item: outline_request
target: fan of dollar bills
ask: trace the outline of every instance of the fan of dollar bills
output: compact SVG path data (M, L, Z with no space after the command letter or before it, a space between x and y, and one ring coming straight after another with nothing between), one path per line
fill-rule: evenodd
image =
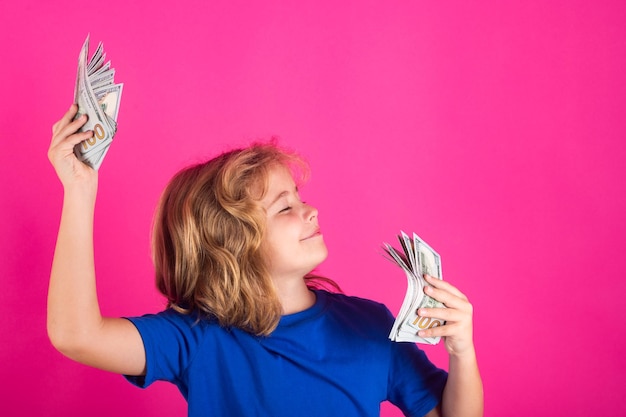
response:
M403 232L397 236L403 250L396 249L385 242L383 248L390 259L404 270L408 281L408 285L404 300L390 333L389 338L394 341L401 342L413 342L431 344L436 344L440 341L440 337L432 338L423 338L417 335L418 331L443 325L445 321L438 319L417 316L417 310L422 307L428 308L441 307L445 305L424 294L424 288L427 284L423 277L424 273L442 280L441 259L439 254L414 233L412 237Z
M117 120L122 92L123 84L114 84L115 71L111 66L111 61L105 62L106 55L101 42L91 57L88 61L89 43L89 35L88 35L79 54L77 76L74 95L74 99L78 106L77 118L84 114L88 114L88 121L79 131L93 130L94 136L75 146L74 152L79 159L96 170L98 170L111 144L117 129Z

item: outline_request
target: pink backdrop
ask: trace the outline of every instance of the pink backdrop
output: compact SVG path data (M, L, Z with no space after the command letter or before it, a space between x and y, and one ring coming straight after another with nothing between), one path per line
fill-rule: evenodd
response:
M153 288L148 235L154 205L167 179L180 167L253 139L275 135L309 159L314 174L303 192L305 200L317 204L330 255L319 271L339 281L347 293L377 299L397 312L405 290L405 276L381 256L380 243L392 241L399 230L416 231L442 254L444 277L466 292L475 306L475 336L486 393L486 416L626 416L622 376L626 370L623 302L626 238L625 213L626 7L624 1L566 1L468 2L464 1L338 2L159 1L53 2L24 0L0 4L0 80L1 193L0 392L2 415L91 416L183 416L186 404L173 386L159 383L145 391L130 386L122 377L87 368L64 358L51 347L45 332L46 289L63 192L46 158L51 126L71 104L78 51L90 31L93 49L101 39L125 88L116 139L101 169L95 240L101 306L107 315L133 315L160 310L163 301ZM443 345L424 349L437 364L447 366ZM382 416L399 416L393 407L383 404Z

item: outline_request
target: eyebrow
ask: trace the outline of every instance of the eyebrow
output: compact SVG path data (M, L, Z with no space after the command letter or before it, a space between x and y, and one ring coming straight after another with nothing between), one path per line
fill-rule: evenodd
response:
M268 208L273 206L275 204L282 198L287 196L292 192L288 190L286 190L282 192L268 205ZM295 193L297 194L299 190L297 186L295 188Z

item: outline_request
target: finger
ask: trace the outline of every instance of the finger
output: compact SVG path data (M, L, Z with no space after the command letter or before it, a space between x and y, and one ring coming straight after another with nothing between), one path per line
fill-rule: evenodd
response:
M73 103L68 110L61 119L54 124L52 128L53 134L55 134L61 129L72 121L78 111L78 106L74 103Z
M461 297L458 297L457 295L441 289L437 289L431 286L424 287L425 294L434 299L442 303L447 307L451 309L459 310L467 314L471 315L473 311L473 306L465 296L461 294Z
M424 286L424 293L430 297L442 303L448 307L455 308L460 308L467 300L456 295L444 289L439 289L432 286Z
M467 298L464 294L450 283L434 277L424 273L424 278L428 284L436 288L443 289L449 292L454 294L460 298Z
M68 137L65 143L66 143L72 148L76 145L94 136L94 134L93 130L90 130L82 132L78 132Z
M458 344L472 344L472 327L461 323L446 322L446 324L441 326L421 330L417 333L421 337L427 338L438 337L444 337L452 339L455 339L453 343Z
M458 322L467 320L468 318L471 319L471 316L468 317L467 312L451 308L419 308L416 313L420 317L424 317L437 319L442 320L446 322Z
M425 338L443 337L452 336L458 333L460 326L451 322L441 326L435 327L428 329L420 330L418 333L419 336Z
M89 130L91 131L79 132L74 134L67 137L64 141L59 144L59 149L73 152L73 148L77 145L90 138L93 137L93 131Z
M86 123L88 119L87 115L83 114L79 118L60 128L60 130L53 136L51 146L54 146L64 141L74 134L81 133L85 133L77 131Z
M48 153L49 158L51 161L56 159L56 155L68 155L74 152L73 149L76 145L88 139L93 136L93 131L89 130L84 132L78 132L51 146Z

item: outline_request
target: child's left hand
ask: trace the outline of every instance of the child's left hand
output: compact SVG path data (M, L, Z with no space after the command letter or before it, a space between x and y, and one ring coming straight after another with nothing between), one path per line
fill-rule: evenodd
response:
M456 288L447 282L427 275L423 276L429 285L425 287L424 291L427 295L444 304L448 308L420 308L416 313L421 317L439 318L446 321L446 324L442 326L420 331L418 334L422 337L435 337L439 336L444 337L446 349L450 355L459 356L466 354L474 354L472 316L473 312L473 308L467 297Z

